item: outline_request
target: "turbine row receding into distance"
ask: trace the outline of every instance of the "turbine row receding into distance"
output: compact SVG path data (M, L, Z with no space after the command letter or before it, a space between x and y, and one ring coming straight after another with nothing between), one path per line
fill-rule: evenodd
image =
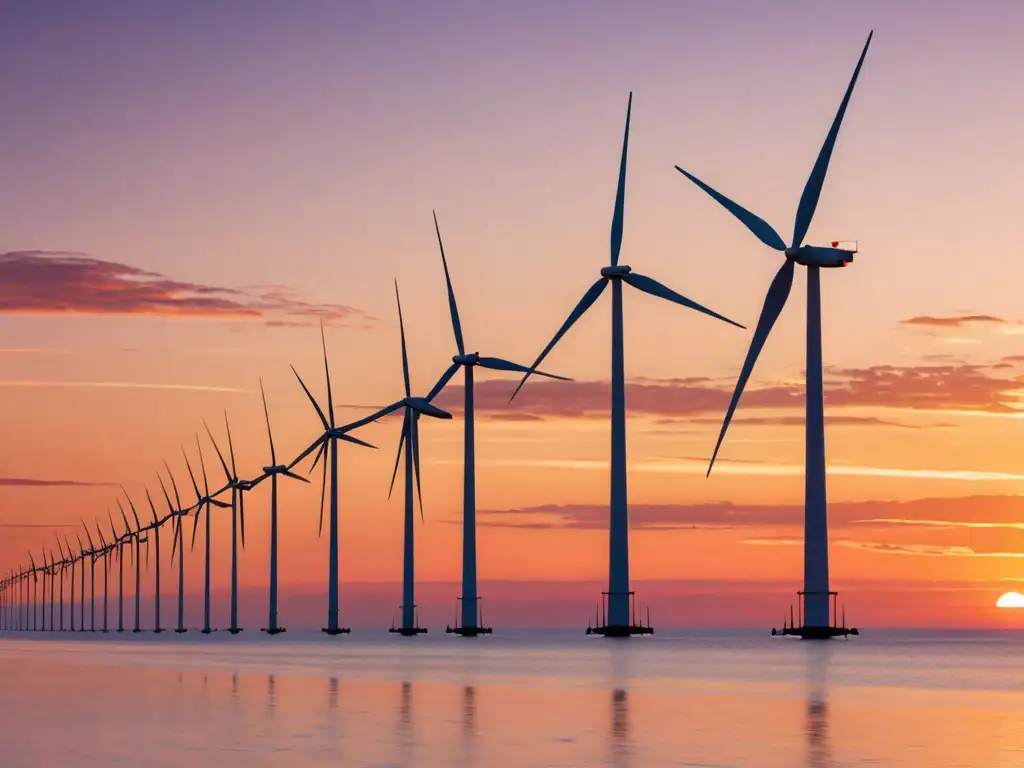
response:
M97 540L83 520L85 541L77 534L77 550L67 538L57 537L57 551L43 550L39 564L31 551L28 566L13 569L0 583L0 630L47 630L47 589L49 593L49 630L65 630L65 573L70 574L69 628L75 631L76 566L80 610L77 631L85 631L86 562L89 566L90 631L96 630L96 562L100 559L103 576L102 632L108 631L109 569L118 560L117 632L124 632L124 571L125 547L135 569L134 632L141 631L142 546L155 544L154 631L161 632L160 529L171 523L172 559L178 563L176 632L184 632L184 518L194 512L190 547L194 550L200 518L204 517L204 578L203 633L211 633L211 515L214 508L231 509L232 521L229 632L238 633L238 546L245 547L245 495L270 478L270 558L267 633L281 633L278 604L278 477L309 482L293 469L312 454L311 474L320 463L322 473L319 530L321 536L329 476L327 623L323 631L331 635L347 633L339 617L338 485L339 442L374 448L352 432L401 410L402 422L389 497L404 455L404 531L401 623L390 630L405 635L419 634L414 585L414 528L416 500L423 518L420 472L419 417L451 419L451 414L431 403L462 368L464 379L464 457L462 591L458 621L446 631L470 636L492 632L483 623L477 584L474 400L474 368L524 374L511 399L533 374L567 380L537 369L559 341L610 285L612 290L609 582L597 620L587 632L619 637L653 632L649 621L638 620L629 578L628 507L626 463L623 284L738 327L745 327L619 262L623 236L627 161L632 99L629 95L610 238L610 261L530 367L466 350L454 289L436 215L434 219L457 354L426 397L413 397L401 304L395 284L401 346L404 398L344 426L336 423L325 337L321 326L327 401L324 410L295 368L291 368L324 430L291 463L278 464L265 391L261 390L271 461L253 481L239 478L230 428L225 414L227 457L207 424L202 421L225 475L225 484L211 493L202 447L196 436L202 489L188 457L183 455L196 500L184 505L169 465L163 462L171 490L157 474L168 512L160 518L147 487L152 520L143 525L131 497L121 488L133 521L118 498L123 530L119 530L109 512L110 540L97 523ZM820 268L847 266L853 259L857 247L823 247L803 244L820 196L838 133L874 33L868 36L847 89L799 200L790 245L768 224L679 166L675 168L735 216L761 241L786 258L770 286L707 470L710 475L730 422L760 352L789 295L797 263L808 268L804 589L799 592L800 618L785 623L782 632L816 639L856 633L837 622L836 595L829 585L820 308Z

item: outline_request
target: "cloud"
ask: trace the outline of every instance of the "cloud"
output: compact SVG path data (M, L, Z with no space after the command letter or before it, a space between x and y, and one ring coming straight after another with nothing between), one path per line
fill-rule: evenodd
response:
M96 381L90 382L84 381L70 382L29 380L0 380L0 387L47 387L116 388L172 390L238 393L249 393L248 390L223 386L164 383L148 383L142 382Z
M863 426L868 427L885 426L912 429L922 429L955 426L947 423L924 425L910 424L898 421L869 416L843 415L832 415L827 418L827 423L830 427L839 426ZM805 417L801 415L791 416L734 417L731 423L753 426L784 426L803 427L805 423ZM698 417L685 420L662 420L657 423L662 425L677 424L710 423L720 425L723 419L719 417Z
M29 315L35 314L138 315L179 318L184 317L211 317L225 319L259 320L274 324L307 324L318 318L329 323L366 327L376 320L359 309L339 304L316 304L299 299L290 289L280 286L254 286L242 289L213 286L175 280L154 272L77 253L30 250L0 253L0 314Z
M981 314L969 314L965 315L943 316L917 316L899 321L904 325L933 328L961 328L973 325L1002 325L1009 324L1008 320L996 316Z
M830 503L829 508L829 525L835 529L856 530L905 528L909 531L922 528L951 530L960 528L1023 529L1024 495L975 495L971 496L898 500L889 499ZM629 505L630 527L635 530L709 530L787 528L801 528L805 509L802 504L739 504L731 502L681 504L633 504ZM478 524L488 527L600 530L608 529L608 504L545 504L520 508L479 510ZM781 534L780 539L788 541L792 536ZM769 543L765 539L750 543ZM461 519L447 521L461 524Z
M960 363L907 366L880 365L863 368L826 368L825 401L829 408L879 408L937 412L1024 415L1020 405L1021 381L993 373L992 366ZM489 380L476 383L475 398L477 413L486 418L508 418L508 414L527 414L537 419L607 418L611 387L606 381L569 381L531 380L510 404L509 400L517 383L509 380ZM714 414L717 419L725 412L732 394L733 381L718 382L705 378L681 379L634 379L626 383L626 399L630 414L675 419ZM740 409L802 409L805 401L803 382L770 384L745 390ZM436 404L454 412L461 410L463 386L450 384L436 399ZM845 423L867 425L864 421ZM834 423L829 415L827 423Z
M115 483L56 479L58 480L27 478L0 477L0 486L13 487L100 487L115 486Z
M928 556L941 556L1003 558L1024 558L1024 552L1008 551L979 551L970 546L956 545L908 544L896 544L880 542L848 540L842 539L833 543L843 546L877 553L890 554Z

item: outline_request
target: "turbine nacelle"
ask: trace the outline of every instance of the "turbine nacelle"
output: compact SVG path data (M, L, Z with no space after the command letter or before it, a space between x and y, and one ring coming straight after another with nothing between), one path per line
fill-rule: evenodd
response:
M452 360L455 365L472 366L479 364L480 354L477 352L461 354L453 356Z
M784 254L788 259L805 266L815 266L825 268L832 268L843 267L852 262L856 251L831 247L804 246L797 248L786 248Z
M610 279L620 279L628 274L632 271L630 266L626 265L613 265L604 267L599 271L602 277Z
M262 468L265 475L283 474L288 471L287 466L283 465L273 465L271 466L265 466Z

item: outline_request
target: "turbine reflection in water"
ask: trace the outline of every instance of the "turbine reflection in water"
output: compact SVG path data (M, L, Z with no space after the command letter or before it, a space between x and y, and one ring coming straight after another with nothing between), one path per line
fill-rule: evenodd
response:
M829 644L816 644L806 648L808 653L806 713L804 725L807 749L806 765L810 768L831 768L834 764L832 757L829 733L828 672L833 647Z
M611 756L610 763L618 768L625 768L632 765L632 759L633 751L630 739L630 729L628 691L622 688L615 688L612 693L611 744Z
M338 709L339 693L338 677L330 677L328 683L328 708L334 710Z

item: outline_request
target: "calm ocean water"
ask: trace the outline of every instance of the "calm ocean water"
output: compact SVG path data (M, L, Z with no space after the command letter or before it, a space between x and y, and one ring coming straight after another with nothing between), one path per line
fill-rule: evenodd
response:
M618 767L837 766L1019 766L1024 764L1024 634L1007 632L870 632L852 640L815 643L766 636L763 632L676 631L620 642L571 632L506 632L473 640L441 635L402 638L365 630L340 639L295 631L273 639L252 631L241 635L82 636L16 635L0 636L0 767L76 766L332 766L483 767L614 766Z

